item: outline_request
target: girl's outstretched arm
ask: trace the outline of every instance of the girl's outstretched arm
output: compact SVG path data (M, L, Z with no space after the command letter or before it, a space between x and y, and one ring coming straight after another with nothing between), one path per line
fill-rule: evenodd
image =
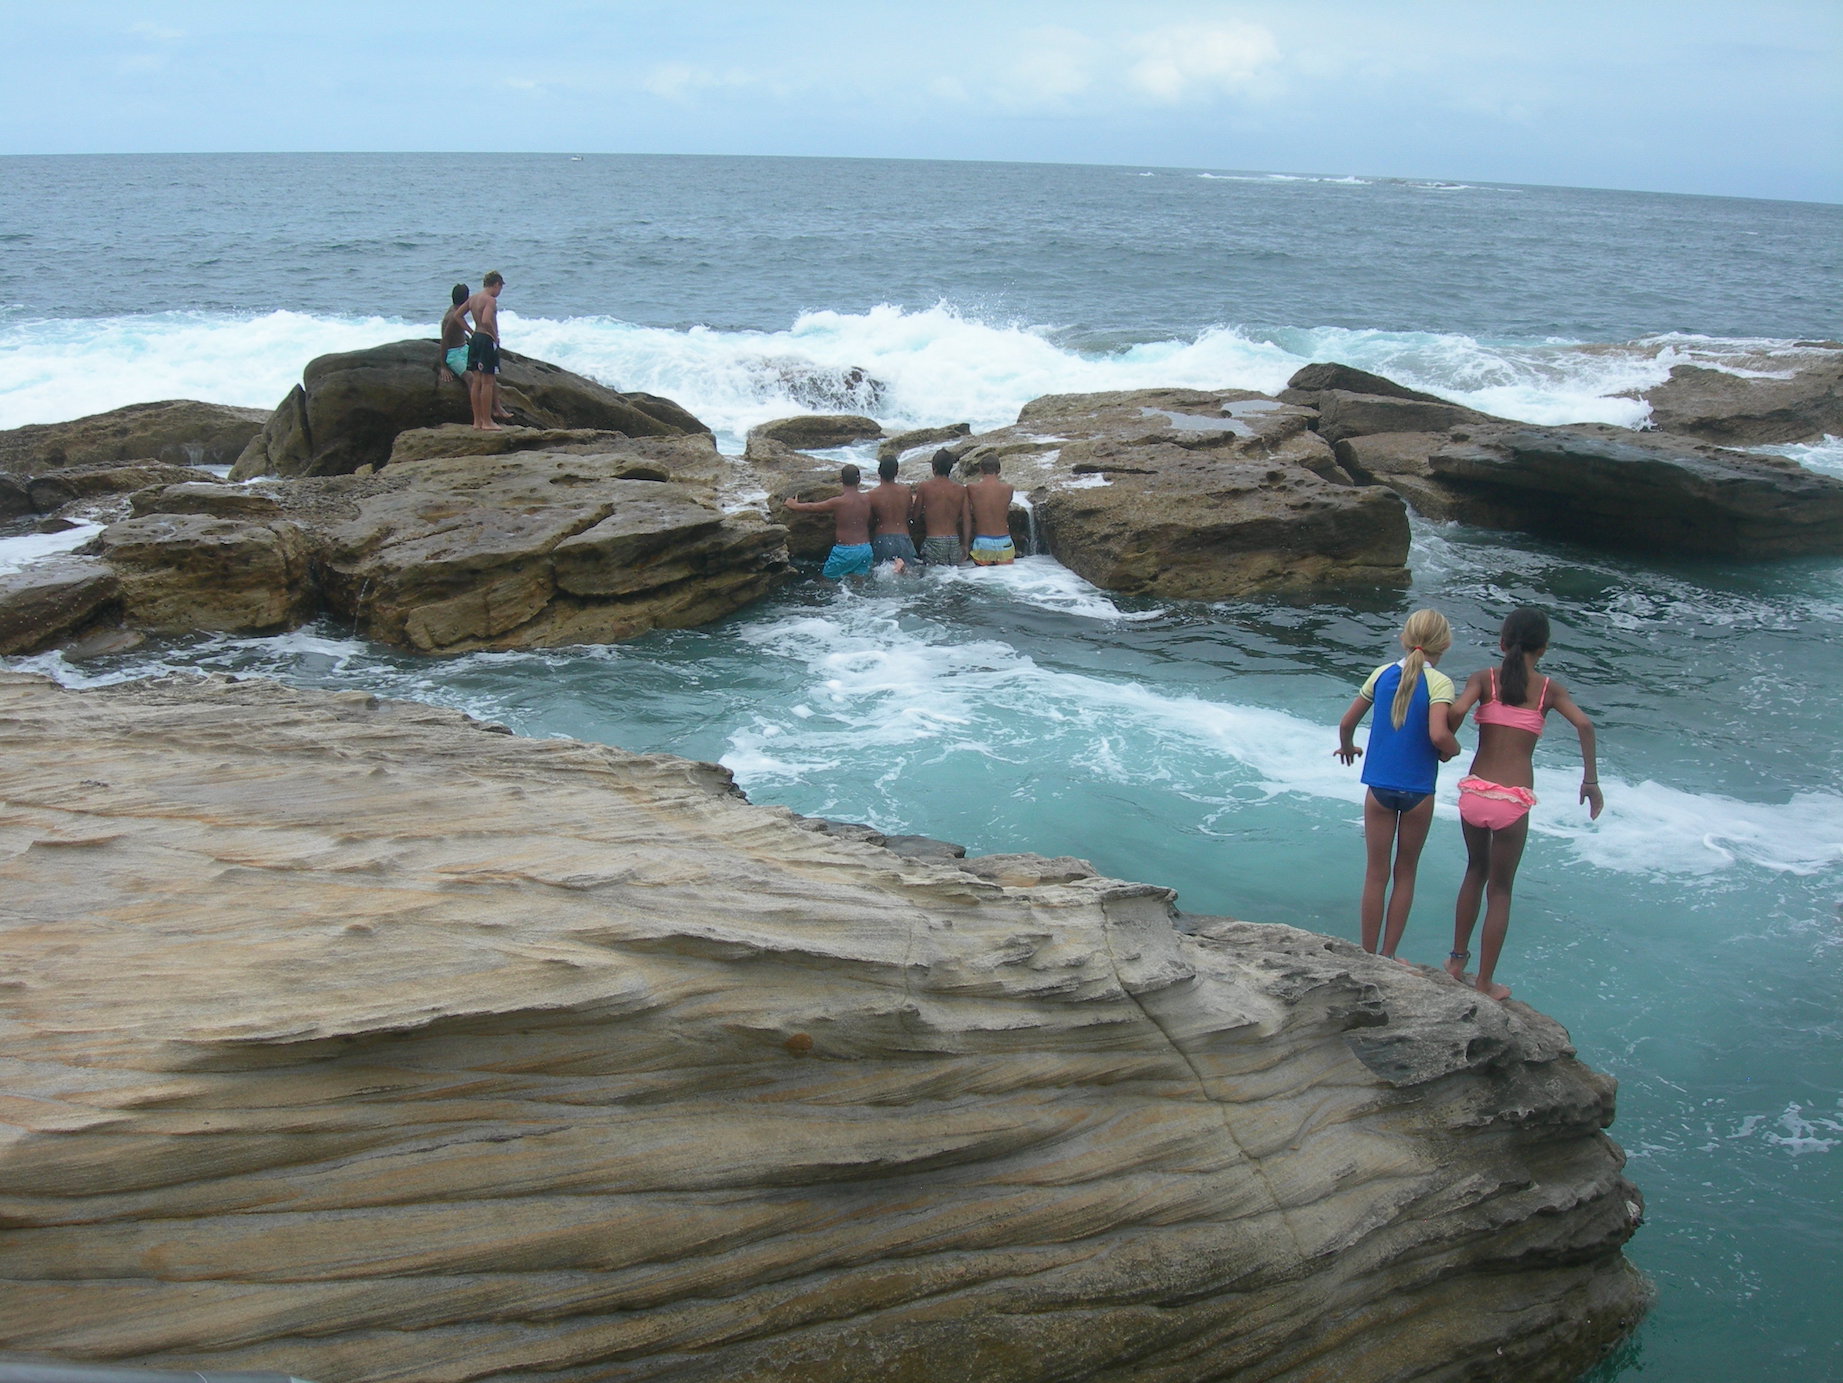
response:
M1333 752L1345 764L1350 764L1364 752L1354 745L1354 731L1372 704L1369 698L1359 694L1353 700L1339 724L1339 747Z
M1447 709L1449 731L1456 731L1463 723L1466 716L1477 702L1482 699L1483 691L1488 681L1488 672L1478 670L1470 676L1458 697Z
M1448 719L1451 703L1433 702L1428 707L1428 727L1430 738L1441 762L1449 761L1461 752L1461 747L1453 733L1453 723Z
M1590 804L1590 819L1597 819L1603 809L1604 800L1598 781L1596 755L1596 733L1590 718L1578 707L1565 687L1551 679L1549 685L1550 705L1575 727L1579 736L1583 760L1583 775L1579 800Z

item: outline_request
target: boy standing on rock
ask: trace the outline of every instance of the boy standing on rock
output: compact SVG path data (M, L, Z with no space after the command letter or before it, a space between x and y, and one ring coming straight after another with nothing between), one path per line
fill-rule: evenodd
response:
M509 418L510 414L501 405L499 390L499 339L497 327L497 300L504 287L503 276L496 270L485 275L482 288L467 299L463 311L473 319L473 334L468 343L467 378L473 417L472 426L478 430L501 430L494 418Z
M974 533L969 554L973 563L981 566L1010 564L1015 561L1016 551L1010 534L1009 514L1015 487L998 479L1000 464L996 456L987 456L980 461L981 477L966 489Z
M925 536L921 551L922 560L931 565L959 565L965 561L971 542L971 518L966 487L950 477L955 457L944 447L932 458L933 475L916 488L925 529Z
M906 573L909 563L919 561L910 532L910 524L914 514L916 497L913 488L897 481L898 463L895 457L888 457L879 462L879 486L867 497L876 523L871 540L874 562L892 561L898 574Z
M848 576L869 574L873 561L870 528L872 513L871 499L859 491L861 473L857 465L847 464L840 471L841 494L823 501L785 500L786 508L798 512L833 512L835 516L835 543L821 573L827 579L841 581Z

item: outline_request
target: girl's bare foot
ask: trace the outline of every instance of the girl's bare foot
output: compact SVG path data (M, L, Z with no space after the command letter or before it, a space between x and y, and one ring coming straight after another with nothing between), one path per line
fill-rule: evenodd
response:
M1511 991L1509 987L1493 982L1488 984L1482 984L1477 987L1479 991L1494 999L1500 1001L1511 997Z
M1470 958L1470 951L1452 951L1444 964L1444 969L1455 980L1464 983L1465 977L1464 962Z

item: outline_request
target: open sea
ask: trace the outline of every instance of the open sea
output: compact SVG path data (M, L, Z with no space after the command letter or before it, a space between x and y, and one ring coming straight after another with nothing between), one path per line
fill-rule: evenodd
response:
M1594 1381L1843 1380L1843 560L1641 562L1517 535L1415 521L1410 590L1207 603L1131 601L1095 589L1047 557L840 591L810 579L717 625L613 646L421 660L368 644L329 624L269 639L181 639L79 667L52 655L9 661L77 686L184 669L231 671L449 704L532 735L566 735L723 762L755 800L995 850L1084 855L1108 873L1177 887L1185 910L1292 924L1353 938L1363 860L1358 775L1332 758L1337 718L1414 607L1439 607L1458 637L1443 667L1458 678L1491 660L1502 614L1525 602L1552 612L1551 669L1597 722L1607 809L1597 824L1573 800L1578 750L1562 724L1539 747L1537 812L1498 978L1568 1027L1584 1059L1621 1081L1617 1138L1649 1206L1630 1255L1660 1288L1654 1314ZM1039 394L1163 385L1277 390L1302 363L1337 359L1491 412L1537 422L1645 423L1640 390L1689 360L1736 372L1786 369L1805 341L1843 337L1843 206L1209 169L590 155L480 155L21 157L0 159L0 428L174 396L273 407L313 356L433 332L451 285L502 270L505 343L622 388L672 396L712 425L728 453L752 424L814 408L789 392L859 367L883 386L878 397L843 398L896 429L959 421L996 427ZM1447 771L1403 956L1443 959L1463 854ZM0 539L0 571L81 539L82 531ZM1843 440L1778 450L1843 476Z

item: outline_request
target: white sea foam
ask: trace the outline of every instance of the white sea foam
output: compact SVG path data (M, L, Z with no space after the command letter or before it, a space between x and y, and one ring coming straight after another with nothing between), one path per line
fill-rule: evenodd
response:
M1048 755L1110 784L1160 782L1193 803L1204 833L1228 830L1236 814L1285 796L1334 804L1353 817L1364 793L1355 772L1334 760L1326 725L1284 711L1165 692L1147 684L1046 667L999 639L954 643L951 630L914 622L896 590L841 594L825 611L772 620L743 629L741 637L769 658L805 665L807 680L798 702L820 710L821 723L801 718L798 755L776 742L796 726L767 708L733 734L724 761L747 786L774 795L795 782L810 786L864 773L880 775L906 754L931 759L963 752L1025 763ZM1532 820L1533 832L1565 844L1578 861L1623 875L1672 875L1687 880L1745 868L1810 876L1843 865L1843 796L1807 792L1775 805L1624 780L1609 763L1600 770L1609 806L1596 823L1577 800L1578 768L1538 761L1535 787L1542 802ZM1446 773L1435 802L1438 816L1456 821L1456 771ZM950 577L978 581L996 573L981 572Z
M1573 343L1491 343L1460 335L1299 327L1260 337L1231 325L1102 352L1072 348L1053 325L987 320L945 305L913 311L885 305L860 313L811 311L779 331L675 330L637 326L606 317L550 319L503 314L507 345L627 390L645 390L676 399L710 423L732 450L749 427L774 417L851 403L896 428L967 420L982 429L1011 423L1024 403L1043 394L1163 386L1278 391L1302 364L1338 360L1468 405L1535 423L1596 421L1636 427L1645 421L1649 407L1629 394L1662 382L1672 365L1689 361L1740 371L1783 367L1798 352L1789 344L1673 336L1585 349ZM266 408L278 403L314 356L433 333L433 323L274 312L259 316L187 313L0 324L0 427L57 421L133 402L175 396ZM849 390L847 372L855 367L883 385L880 397L826 403L811 391Z
M0 540L0 574L14 572L53 555L70 551L101 531L101 524L85 523L57 533L34 533Z
M1785 456L1816 472L1843 477L1843 437L1827 435L1820 442L1807 444L1792 444L1758 448L1760 451Z

